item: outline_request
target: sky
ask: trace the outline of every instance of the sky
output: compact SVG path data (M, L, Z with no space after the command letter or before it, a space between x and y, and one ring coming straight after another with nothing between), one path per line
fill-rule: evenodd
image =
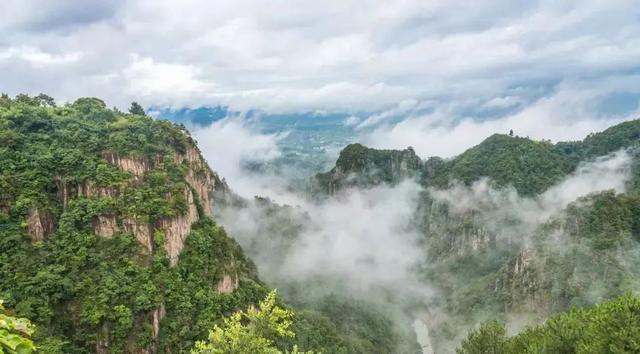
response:
M148 107L194 108L205 106L222 106L237 112L256 110L274 114L301 113L343 113L350 116L346 122L360 132L358 140L375 147L400 148L412 145L421 156L452 156L496 132L516 131L519 135L556 140L573 140L622 120L637 117L640 103L640 8L634 0L527 1L483 0L324 1L196 0L171 1L157 0L110 1L92 0L5 0L0 15L0 71L0 90L9 94L45 92L63 103L84 96L97 96L114 106L125 108L134 100Z

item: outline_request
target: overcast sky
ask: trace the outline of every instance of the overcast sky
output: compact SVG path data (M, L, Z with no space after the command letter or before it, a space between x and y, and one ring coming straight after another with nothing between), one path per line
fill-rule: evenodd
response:
M267 112L344 112L358 115L350 123L360 128L384 126L366 137L375 145L397 145L390 142L419 144L426 137L410 137L426 131L437 132L447 120L448 128L490 131L515 125L527 135L536 135L537 128L568 123L584 124L574 135L600 127L602 119L617 120L635 116L640 100L640 6L633 0L520 1L494 0L489 1L427 0L385 1L338 1L188 0L174 1L152 0L125 1L117 0L54 0L48 1L4 0L0 14L0 90L9 94L45 92L62 102L82 96L98 96L111 105L126 107L133 99L147 106L191 107L224 105L233 110L261 109ZM479 128L473 124L499 118L501 123ZM399 116L404 117L401 124L384 122ZM565 138L570 132L558 132L550 138ZM471 127L460 126L459 122L470 122Z

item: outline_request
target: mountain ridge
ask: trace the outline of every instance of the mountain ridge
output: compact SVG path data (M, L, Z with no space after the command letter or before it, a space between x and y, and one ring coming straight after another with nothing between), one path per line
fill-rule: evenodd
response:
M496 133L488 137L480 143L451 158L445 159L438 157L419 158L411 148L409 168L407 173L397 176L390 164L381 164L377 155L408 154L407 150L380 150L369 148L357 143L349 145L341 151L334 167L329 171L315 175L312 179L321 192L332 194L345 187L354 186L364 187L384 183L393 184L419 170L416 174L421 184L428 187L447 188L454 179L468 185L486 176L498 186L512 185L522 195L534 195L542 192L568 174L575 170L579 163L600 156L609 154L623 148L633 147L640 142L640 120L635 119L612 126L601 132L592 133L579 141L551 143L547 140L534 140L522 137ZM348 165L351 158L358 163L358 169ZM395 176L383 178L379 176Z

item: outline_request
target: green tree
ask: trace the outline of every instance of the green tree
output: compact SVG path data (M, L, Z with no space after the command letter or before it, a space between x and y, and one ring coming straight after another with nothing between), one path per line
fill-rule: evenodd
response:
M54 98L43 93L40 93L39 95L35 97L35 98L40 104L44 106L55 107L56 105Z
M247 353L264 354L279 354L283 353L276 346L274 340L278 338L294 337L295 333L288 328L293 322L293 312L276 306L276 293L273 289L260 304L258 308L251 306L245 311L239 311L225 319L222 328L216 325L209 334L208 341L198 341L191 353L195 354L243 354ZM291 354L301 353L295 345Z
M577 308L565 313L551 317L539 326L529 327L514 337L506 337L504 326L496 322L492 322L482 325L478 330L472 331L457 350L457 354L556 354L560 353L573 354L601 354L640 353L640 298L628 294L617 299L588 308Z
M135 102L132 102L130 107L129 109L129 113L136 115L146 116L144 115L146 115L145 111L141 105L134 101Z
M465 340L461 344L460 348L456 350L456 354L504 354L506 337L506 333L504 325L496 321L492 321L484 324L477 329L471 332Z
M35 328L28 319L11 317L4 312L3 301L0 299L0 353L17 354L27 354L35 351L35 347L30 337L34 333Z

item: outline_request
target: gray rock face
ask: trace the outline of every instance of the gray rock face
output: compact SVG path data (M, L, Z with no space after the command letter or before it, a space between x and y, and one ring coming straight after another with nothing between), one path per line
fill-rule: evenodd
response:
M320 173L315 176L315 183L320 192L327 194L334 194L344 188L355 186L360 187L367 187L382 184L396 184L406 178L413 178L422 165L422 161L411 147L404 150L380 150L368 148L360 144L351 144L342 150L334 168L326 173Z

